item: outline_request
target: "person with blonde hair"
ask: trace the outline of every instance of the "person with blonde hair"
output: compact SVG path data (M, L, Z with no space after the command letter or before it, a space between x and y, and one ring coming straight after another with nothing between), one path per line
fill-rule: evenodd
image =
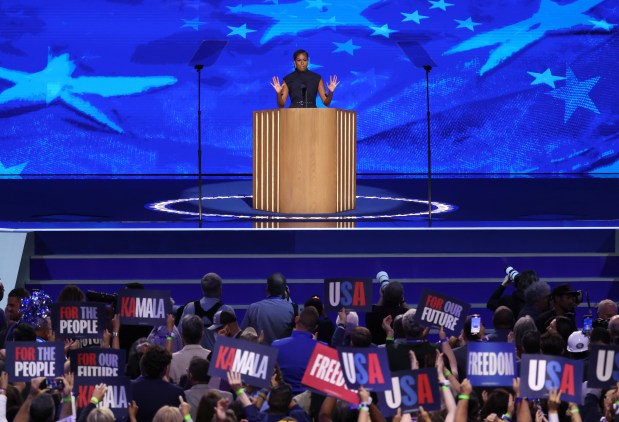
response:
M115 422L115 417L111 409L104 407L97 407L89 413L87 418L87 422Z

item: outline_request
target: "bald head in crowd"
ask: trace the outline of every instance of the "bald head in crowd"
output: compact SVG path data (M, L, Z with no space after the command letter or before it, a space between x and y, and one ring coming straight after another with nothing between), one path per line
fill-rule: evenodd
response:
M613 301L609 299L606 299L599 302L597 308L597 315L599 319L609 320L618 313L618 309L617 304Z

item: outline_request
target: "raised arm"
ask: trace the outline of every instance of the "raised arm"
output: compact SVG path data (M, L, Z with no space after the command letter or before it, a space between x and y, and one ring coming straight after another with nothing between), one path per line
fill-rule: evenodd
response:
M328 92L326 91L322 78L320 81L318 87L318 92L324 105L329 106L332 100L334 91L340 82L338 80L336 74L330 77L329 85L327 86Z
M284 81L281 85L278 77L274 76L272 79L271 85L277 93L276 99L278 107L281 108L285 106L286 101L288 97L289 91L287 86ZM324 92L324 87L323 90Z

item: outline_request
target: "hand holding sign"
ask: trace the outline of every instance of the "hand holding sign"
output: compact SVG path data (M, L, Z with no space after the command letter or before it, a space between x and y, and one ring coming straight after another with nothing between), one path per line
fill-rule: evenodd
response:
M558 413L558 410L561 403L560 396L561 398L561 392L558 388L556 389L550 389L549 391L548 406L548 412L549 414L554 413Z

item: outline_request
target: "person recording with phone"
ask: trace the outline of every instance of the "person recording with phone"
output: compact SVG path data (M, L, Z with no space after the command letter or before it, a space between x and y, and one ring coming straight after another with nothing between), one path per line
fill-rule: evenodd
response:
M466 319L462 333L461 339L464 343L464 345L453 350L457 363L458 373L461 379L466 378L467 374L467 360L468 350L467 345L471 342L478 342L483 341L485 333L485 327L481 319L480 315L474 314L476 315L469 315Z
M295 71L285 76L281 85L278 76L273 76L271 84L277 94L277 105L281 108L285 106L288 96L290 96L290 108L316 108L316 98L319 94L324 105L329 106L332 100L334 91L339 84L338 77L335 75L329 77L328 92L320 75L308 69L309 65L309 55L307 51L300 49L293 52L293 60Z

